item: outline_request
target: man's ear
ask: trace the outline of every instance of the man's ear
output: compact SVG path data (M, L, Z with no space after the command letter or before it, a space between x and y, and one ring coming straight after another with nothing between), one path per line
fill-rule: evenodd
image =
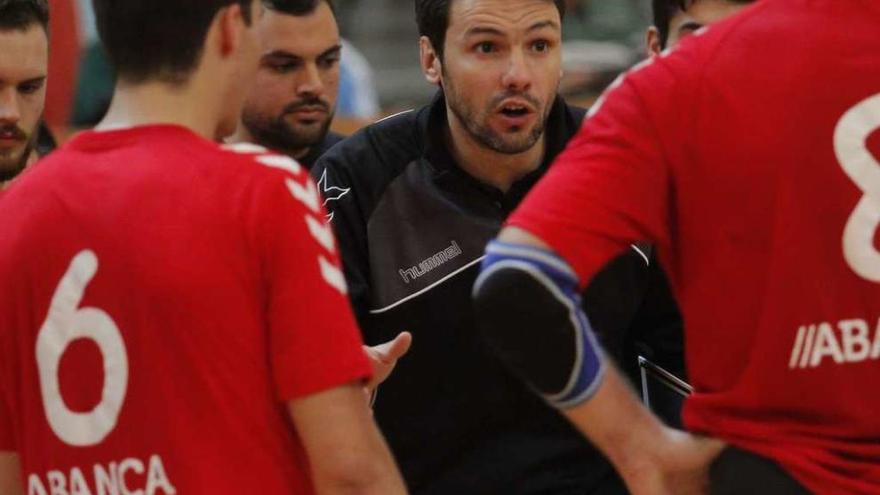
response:
M248 28L241 7L240 3L233 3L228 6L221 8L215 17L214 24L218 30L220 54L225 57L238 50L242 42L243 29Z
M650 57L659 55L663 49L660 36L660 33L657 27L651 25L646 32L646 55Z
M420 62L425 79L431 84L440 85L442 81L441 77L442 73L442 63L429 38L423 35L419 40L420 52Z

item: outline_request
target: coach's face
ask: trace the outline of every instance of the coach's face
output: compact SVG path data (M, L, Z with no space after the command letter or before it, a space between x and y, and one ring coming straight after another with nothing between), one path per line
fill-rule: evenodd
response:
M314 11L306 15L296 16L268 9L258 27L262 53L256 80L246 101L242 117L242 123L254 140L271 148L294 155L301 154L324 139L335 111L339 80L341 46L338 28L333 14L327 2L320 2Z
M46 33L39 24L33 24L25 30L0 30L0 82L0 182L10 180L23 170L32 151L36 138L39 122L44 108L48 62L48 41Z
M547 117L556 95L561 75L561 19L555 4L547 0L456 0L452 3L442 60L436 59L440 66L438 79L444 90L451 115L482 145L504 154L522 153L532 148L543 134Z

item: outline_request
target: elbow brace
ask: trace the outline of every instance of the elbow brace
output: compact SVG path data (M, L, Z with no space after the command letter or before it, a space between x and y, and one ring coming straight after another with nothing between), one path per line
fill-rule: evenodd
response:
M573 407L589 399L598 388L605 369L601 348L582 308L577 276L565 261L548 251L494 241L489 244L473 294L478 325L488 343L505 363L553 406L562 409Z

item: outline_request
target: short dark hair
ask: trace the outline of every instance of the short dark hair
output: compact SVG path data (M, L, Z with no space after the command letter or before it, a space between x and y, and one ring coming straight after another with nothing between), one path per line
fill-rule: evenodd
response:
M669 36L670 25L672 18L677 12L685 10L686 6L684 0L652 0L652 5L653 25L658 30L661 48L665 48L667 44Z
M449 17L453 0L415 0L415 14L420 36L425 36L430 40L434 50L442 60L444 44L449 23ZM566 5L565 0L552 0L559 12L561 18L565 16Z
M0 30L26 30L33 25L38 24L48 33L49 25L49 8L47 0L0 0Z
M332 0L262 0L263 6L267 9L295 16L303 16L308 15L315 11L320 3L327 3L331 10L335 13L335 8Z
M156 80L177 84L185 82L201 58L206 37L212 21L219 10L234 4L241 5L244 20L249 23L252 17L251 0L92 0L98 32L108 56L120 79L136 84Z
M668 42L670 25L673 16L677 13L686 10L695 0L652 0L652 5L653 25L657 28L659 35L661 47L665 48ZM726 0L730 2L742 4L751 3L756 0Z

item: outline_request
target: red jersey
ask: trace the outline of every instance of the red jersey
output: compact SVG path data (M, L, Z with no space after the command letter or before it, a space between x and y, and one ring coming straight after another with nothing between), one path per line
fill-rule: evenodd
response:
M840 0L767 0L683 43L680 49L643 64L615 84L592 112L579 135L508 223L538 235L573 266L584 284L616 253L638 239L656 242L685 315L687 365L697 392L685 402L685 425L777 461L807 487L819 493L880 493L880 395L873 390L880 381L880 166L880 46L880 5L872 1Z
M285 407L287 401L368 377L370 371L349 306L334 244L315 185L297 162L249 145L221 147L177 126L153 126L81 135L18 180L0 200L0 450L18 451L29 494L194 493L312 493L307 460Z

